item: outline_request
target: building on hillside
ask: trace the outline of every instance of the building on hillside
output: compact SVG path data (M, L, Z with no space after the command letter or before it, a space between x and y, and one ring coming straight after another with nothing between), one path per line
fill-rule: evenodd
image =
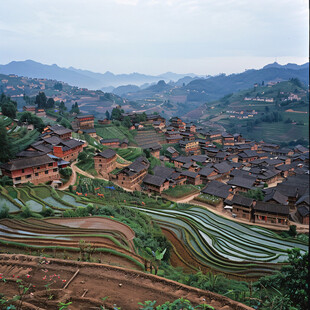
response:
M179 131L166 131L165 136L166 134L166 137L167 143L171 144L175 144L182 140L183 137L181 136Z
M193 172L188 170L185 170L181 172L182 177L183 176L186 177L186 183L194 185L198 185L202 184L202 182L200 178L200 176L197 172Z
M310 201L309 197L309 193L306 194L300 197L296 203L297 211L296 210L296 215L300 223L304 224L309 225L309 201Z
M213 143L216 143L221 144L222 142L222 136L220 132L207 132L204 134L206 138L207 139Z
M65 140L61 139L56 136L46 137L42 138L38 141L32 144L27 150L32 151L40 151L46 154L51 154L63 159L71 162L77 159L79 153L83 151L84 142L79 140L73 139L69 139Z
M120 140L116 138L112 139L102 139L100 140L100 144L101 144L108 147L113 148L118 148L120 144Z
M190 157L184 156L180 156L178 157L173 159L173 163L176 168L182 168L183 165L187 163L193 162L193 161Z
M235 142L234 137L234 136L226 132L223 132L222 135L222 143L224 146L229 145L234 145Z
M170 126L175 128L176 130L181 131L185 131L185 126L186 126L185 122L183 122L180 118L176 117L173 117L172 119L171 117L170 124L171 122Z
M98 124L105 125L109 125L111 122L111 120L110 120L106 118L102 120L98 120Z
M73 130L84 129L89 129L94 128L94 116L92 115L78 115L80 116L76 116L72 124L72 127L75 129Z
M6 175L12 179L14 185L30 182L36 185L43 183L50 182L60 179L57 162L45 154L33 157L26 157L13 160L7 163L1 165L2 175Z
M58 124L54 124L56 125L49 125L46 127L44 129L41 136L46 138L54 136L56 136L61 139L66 140L70 139L72 136L72 130Z
M196 133L196 125L195 125L191 123L187 124L186 124L185 128L186 132L195 133Z
M163 129L164 129L166 125L165 126L165 121L159 120L161 121L154 121L152 124L155 129L159 130L160 133Z
M231 200L227 199L223 202L227 205L232 206L232 213L236 215L237 217L241 218L246 219L251 222L251 212L252 208L255 203L253 199L239 195L234 195L234 196Z
M91 128L89 129L80 129L78 132L78 133L83 134L88 134L90 137L95 138L97 137L96 130L95 128Z
M285 205L269 203L260 201L257 201L255 205L253 205L252 218L254 223L263 223L277 225L288 225L289 223L289 206Z
M121 187L123 187L130 190L140 190L143 179L147 173L148 167L149 167L149 163L147 159L143 157L140 157L137 159L132 163L128 166L119 171L115 176L116 180L116 183Z
M242 176L237 176L227 182L227 184L233 187L234 191L234 193L242 192L246 192L251 189L253 189L256 179L255 177L247 176L248 177Z
M200 151L199 142L194 140L194 141L187 140L185 141L181 140L183 141L179 141L179 145L184 152L188 154L189 153L191 152L193 154L200 154Z
M147 174L146 175L143 180L143 186L146 191L151 192L158 193L162 193L162 191L169 189L169 182L167 179L160 176L159 176Z
M179 156L179 152L173 147L169 147L166 149L166 153L168 157L172 159L177 157Z
M159 143L155 142L153 143L147 144L140 147L144 150L148 150L152 156L159 159L160 155L160 151L162 147L161 146Z
M206 194L214 196L223 200L227 199L231 200L233 197L232 188L231 186L221 182L214 180L212 180L212 181L208 183L206 187L201 191L202 194Z
M212 180L216 179L218 175L214 168L210 167L204 167L198 172L201 178L202 183L206 184L207 183Z
M146 122L149 123L153 123L157 121L158 123L158 121L163 122L165 122L165 118L163 117L159 114L147 114L146 117Z
M26 105L28 106L23 106L23 111L26 112L30 112L35 114L36 110L36 106Z
M44 109L37 109L35 113L38 117L46 117L46 113Z
M94 159L94 163L95 169L97 173L102 175L107 178L108 178L108 174L112 172L116 167L116 163L117 155L115 151L111 149L107 149L97 154L93 157Z

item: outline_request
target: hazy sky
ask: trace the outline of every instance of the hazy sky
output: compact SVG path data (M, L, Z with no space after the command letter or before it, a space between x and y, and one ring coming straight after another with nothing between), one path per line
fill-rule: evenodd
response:
M276 60L280 63L294 62L300 64L308 61L308 47L309 23L308 0L86 0L0 0L0 63L4 64L14 60L32 59L47 64L55 63L63 67L71 66L103 73L108 70L117 73L140 72L150 74L157 74L169 71L180 73L210 74L240 72L250 68L259 68L266 64Z

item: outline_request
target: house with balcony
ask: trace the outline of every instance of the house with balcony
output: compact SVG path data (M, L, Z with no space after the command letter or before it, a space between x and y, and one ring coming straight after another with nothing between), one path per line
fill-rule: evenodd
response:
M11 160L7 163L1 165L2 175L5 175L12 179L14 185L30 182L36 185L43 183L50 182L61 179L60 178L57 161L54 160L47 155L45 154L39 156L27 157Z

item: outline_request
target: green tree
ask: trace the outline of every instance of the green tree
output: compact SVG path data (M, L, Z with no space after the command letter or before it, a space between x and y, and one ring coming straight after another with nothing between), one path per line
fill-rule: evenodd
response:
M35 106L36 104L38 108L40 108L44 109L46 107L47 99L47 98L44 92L38 92L40 93L36 96L35 101Z
M79 114L80 112L80 110L77 102L75 102L72 106L70 113L74 113Z
M110 120L110 116L111 117L109 112L108 109L105 113L107 121L108 120Z
M0 126L0 146L1 144L0 151L0 162L5 162L10 158L11 154L11 146L12 146L7 133L6 129L2 126Z
M122 123L124 127L130 128L132 125L132 123L129 116L125 116L123 122Z
M2 114L13 119L16 118L16 112L17 110L15 105L11 102L7 102L2 105Z
M288 296L291 302L290 304L287 301L285 307L281 309L290 309L290 306L292 306L300 310L308 309L308 297L309 289L308 276L309 256L309 252L302 253L299 248L288 249L288 264L283 266L281 269L281 271L274 275L261 278L258 283L259 288L261 286L268 288L277 288L282 294L283 297Z
M49 108L54 108L55 104L55 102L53 98L49 98L47 101L46 106L44 107Z
M43 120L39 117L29 112L24 112L20 117L20 121L25 122L26 122L29 124L33 124L35 129L37 129L41 133L45 126Z
M54 84L54 89L61 91L62 91L63 87L62 83L58 82Z
M65 167L67 168L63 168L59 170L60 174L65 177L68 178L72 175L72 169L69 167Z
M111 119L114 120L121 120L122 114L121 110L118 108L113 108L111 115Z

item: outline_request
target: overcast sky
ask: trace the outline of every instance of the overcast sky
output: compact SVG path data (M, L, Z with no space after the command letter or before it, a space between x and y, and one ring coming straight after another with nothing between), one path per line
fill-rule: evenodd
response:
M124 73L137 72L149 74L157 74L169 71L180 73L210 74L240 72L250 68L259 68L276 60L282 64L289 62L301 64L308 61L308 47L309 23L308 0L52 0L1 0L0 13L0 63L5 64L11 61L31 59L47 64L57 64L63 67L73 67L100 72L111 71L115 73Z

